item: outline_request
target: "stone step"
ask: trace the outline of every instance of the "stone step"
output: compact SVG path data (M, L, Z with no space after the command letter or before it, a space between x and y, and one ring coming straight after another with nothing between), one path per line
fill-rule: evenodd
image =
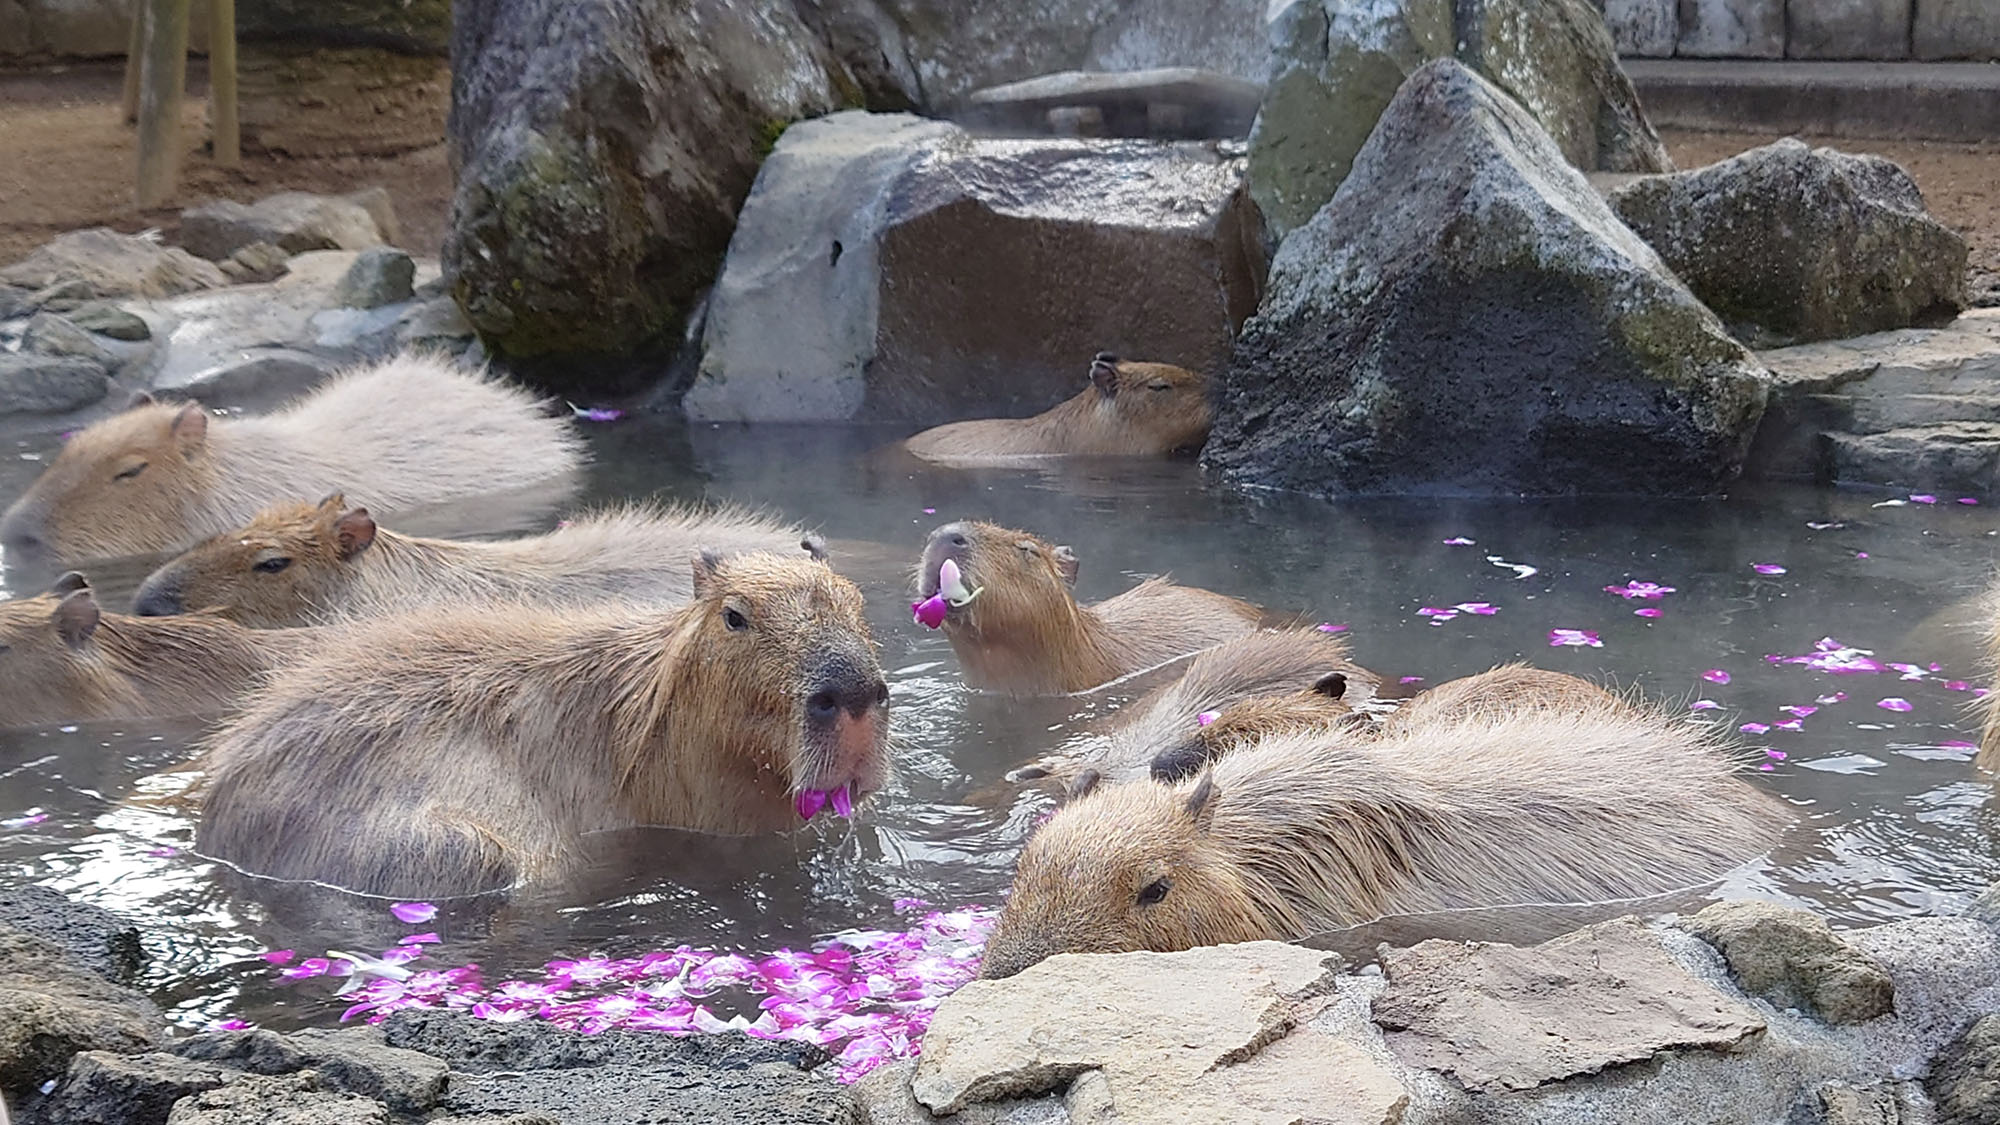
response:
M1933 425L1908 427L1875 434L1830 433L1822 436L1823 477L1838 483L1863 483L1900 487L1990 493L2000 475L2000 422L1946 422Z
M1656 128L1811 135L1825 137L1973 141L2000 138L2000 66L1975 62L1868 62L1674 59L1627 59L1622 62Z
M1850 433L1875 434L1903 428L1927 426L1953 422L2000 422L2000 380L1992 380L1985 391L1966 391L1873 396L1824 396L1846 400L1833 405L1846 408L1852 420Z

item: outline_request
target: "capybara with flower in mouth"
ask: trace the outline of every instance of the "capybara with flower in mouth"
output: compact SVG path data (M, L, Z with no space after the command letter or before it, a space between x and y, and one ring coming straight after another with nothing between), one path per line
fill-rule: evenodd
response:
M1086 786L1029 839L981 969L986 978L1007 977L1056 953L1178 949L1260 939L1290 940L1391 915L1521 904L1588 903L1656 895L1709 881L1772 847L1791 817L1783 803L1743 780L1731 753L1697 726L1622 702L1598 702L1562 710L1532 710L1421 723L1369 740L1335 728L1276 736L1230 751L1193 779L1170 785L1149 780Z
M439 607L343 627L312 656L276 675L206 747L198 848L258 876L321 882L364 893L422 897L479 892L559 879L583 861L585 835L618 827L667 826L718 834L777 833L829 806L843 815L887 780L888 696L856 588L821 561L801 556L703 554L692 564L694 599L677 609L622 606L559 609L504 603Z
M723 555L763 551L824 553L823 542L794 525L738 509L624 507L584 517L548 534L496 541L468 541L412 537L379 527L367 509L352 507L338 493L316 504L294 502L269 507L243 527L208 539L155 570L142 584L133 605L140 615L163 615L212 608L246 625L263 628L305 624L334 613L346 619L381 616L443 602L485 600L571 605L608 600L679 602L692 596L691 565L698 551L709 548Z
M547 416L533 396L467 370L444 358L411 352L347 372L274 415L215 419L198 403L158 403L142 393L125 411L71 436L47 469L0 519L0 541L11 551L60 560L174 551L241 525L270 503L342 490L377 511L403 510L472 496L512 492L574 475L583 461L581 441L567 421Z
M1108 352L1096 355L1089 370L1090 384L1077 395L1043 413L1027 419L993 419L956 422L926 430L906 440L906 448L917 457L936 462L967 465L1063 455L1140 456L1162 457L1199 448L1206 439L1213 419L1208 380L1201 374L1168 364L1124 361Z
M978 522L953 522L931 532L917 572L920 602L913 608L921 622L943 628L971 686L1024 695L1079 692L1256 631L1264 615L1257 607L1234 598L1156 578L1104 601L1081 606L1072 595L1079 563L1073 552L1026 532Z
M0 603L0 728L82 720L194 714L227 708L271 670L300 651L309 633L300 630L256 631L207 613L161 621L102 612L84 576L72 572L61 577L47 594Z

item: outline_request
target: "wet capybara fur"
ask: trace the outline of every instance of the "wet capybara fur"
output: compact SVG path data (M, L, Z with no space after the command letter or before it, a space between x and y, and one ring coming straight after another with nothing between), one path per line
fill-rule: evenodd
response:
M980 522L957 522L938 527L929 537L916 575L920 598L938 594L940 566L948 559L955 563L966 586L979 592L970 602L950 608L942 626L971 686L1025 695L1083 691L1256 631L1263 616L1258 608L1234 598L1156 578L1104 601L1080 606L1071 592L1079 569L1076 554L1029 533Z
M46 470L0 519L0 539L9 549L60 560L176 551L241 525L269 504L341 491L378 512L404 510L454 499L512 491L569 476L582 464L582 443L567 421L547 416L533 396L462 368L446 358L405 354L343 374L278 413L252 417L213 417L197 403L158 403L142 393L127 410L72 435Z
M468 541L411 537L379 527L367 509L350 507L338 493L316 504L292 502L267 508L243 527L211 537L155 570L142 584L133 604L136 613L155 616L211 608L249 626L267 628L309 623L333 615L348 619L381 616L445 602L489 600L562 606L610 600L677 603L692 596L691 565L700 549L725 554L824 550L819 539L779 520L736 509L626 507L584 517L548 534L496 541Z
M2000 580L1983 595L1983 619L1989 625L1984 633L1986 693L1975 700L1973 706L1983 721L1978 751L1975 760L1978 767L1990 773L2000 774Z
M1362 739L1336 728L1271 737L1224 754L1197 777L1169 786L1151 780L1088 785L1030 837L996 930L986 946L982 975L1001 978L1063 952L1167 951L1257 939L1291 940L1392 915L1521 904L1598 902L1655 895L1713 880L1772 846L1792 817L1781 801L1742 780L1739 762L1711 734L1678 718L1613 700L1556 711L1532 710L1414 724L1392 734Z
M256 685L264 674L298 653L306 641L302 631L254 631L208 613L162 621L103 612L83 576L70 572L43 595L0 603L0 728L82 720L184 715L223 710Z
M759 554L726 558L703 554L693 565L694 600L678 609L619 606L562 609L510 604L441 607L345 626L314 655L276 675L205 748L199 850L251 873L386 895L453 895L556 882L584 861L586 835L649 824L720 834L774 833L797 825L796 794L844 789L857 800L881 788L887 776L887 692L855 587L817 559Z
M1198 450L1207 437L1212 415L1208 380L1201 374L1168 364L1122 361L1110 353L1099 353L1090 366L1090 384L1077 395L1039 415L1025 419L993 419L956 422L926 430L906 440L906 448L917 457L936 462L963 464L1060 455L1161 456Z

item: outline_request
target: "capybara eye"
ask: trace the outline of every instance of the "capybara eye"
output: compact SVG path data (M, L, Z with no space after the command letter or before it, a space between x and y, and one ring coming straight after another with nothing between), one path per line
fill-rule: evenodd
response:
M274 557L261 560L254 564L253 569L262 573L273 574L281 572L288 568L292 563L293 559L286 557Z
M1036 545L1030 541L1023 540L1016 543L1017 548L1025 553L1034 554L1036 550Z
M1153 391L1166 391L1172 389L1172 384L1164 380L1150 382L1147 387Z
M742 631L748 629L749 623L746 616L734 608L725 608L723 616L726 628L732 631Z
M1144 906L1154 905L1162 901L1169 892L1171 885L1169 878L1163 877L1150 883L1140 891L1137 900L1139 905Z
M117 472L114 477L115 480L125 480L135 478L148 467L148 463L143 461Z

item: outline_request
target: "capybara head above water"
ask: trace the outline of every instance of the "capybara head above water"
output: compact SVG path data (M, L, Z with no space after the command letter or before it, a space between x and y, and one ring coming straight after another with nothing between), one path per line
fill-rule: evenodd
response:
M1106 351L1095 356L1090 369L1091 391L1107 443L1123 447L1119 452L1164 454L1197 448L1206 440L1213 419L1207 378L1199 373L1169 364L1125 361Z
M7 687L0 695L0 727L22 726L90 716L122 698L121 684L97 667L92 648L102 614L84 577L73 572L63 575L49 592L38 596L0 602L0 679Z
M366 508L350 508L341 494L333 494L317 504L294 502L268 507L243 528L207 539L161 566L144 580L135 598L134 612L142 616L163 616L212 608L239 623L260 629L298 625L323 607L340 604L342 588L352 580L355 561L375 542L377 527Z
M207 456L209 417L200 404L162 404L141 392L125 411L75 433L62 447L53 462L0 519L0 541L8 548L64 559L116 555L133 539L170 542L180 535L192 506L210 485L212 471Z
M1343 670L1325 673L1306 690L1284 694L1254 697L1213 712L1204 713L1182 743L1162 749L1149 761L1149 775L1156 781L1175 782L1198 774L1209 762L1236 746L1251 743L1270 735L1322 728L1356 720L1356 711L1346 697L1350 677Z
M1050 647L1076 628L1077 605L1072 592L1080 560L1069 547L1054 545L1032 534L983 522L961 521L940 526L929 535L917 574L919 596L926 599L940 594L941 572L947 560L955 566L963 590L942 590L949 607L943 626L950 637L976 639L982 644L1028 648Z

